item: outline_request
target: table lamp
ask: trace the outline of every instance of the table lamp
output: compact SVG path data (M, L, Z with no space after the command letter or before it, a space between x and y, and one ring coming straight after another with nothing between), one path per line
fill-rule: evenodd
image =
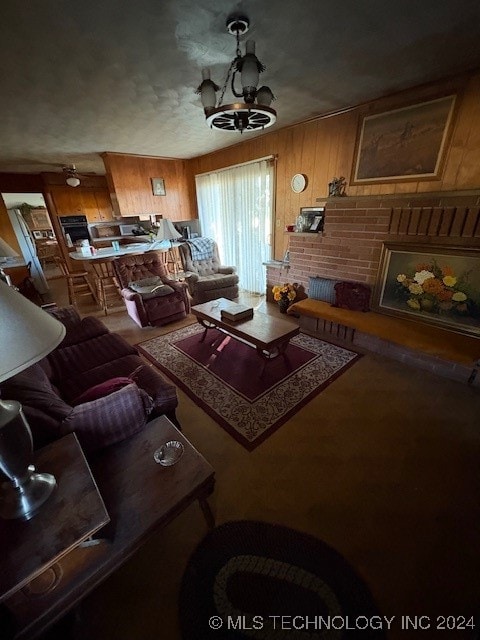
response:
M30 429L19 402L0 399L0 469L11 482L0 483L0 518L29 520L48 498L57 484L53 475L46 473L36 473L33 463L33 443ZM0 342L2 349L0 360L0 383L12 377L42 359L60 343L66 333L64 325L0 280Z
M158 240L170 240L170 246L172 245L172 241L182 237L180 233L176 230L173 224L170 220L161 218L157 223L159 225L156 238Z

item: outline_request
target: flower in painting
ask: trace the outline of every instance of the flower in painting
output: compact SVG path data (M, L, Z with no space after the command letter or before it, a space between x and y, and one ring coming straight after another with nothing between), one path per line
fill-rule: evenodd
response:
M452 299L453 295L453 291L444 288L437 293L437 298L441 301L448 301Z
M464 292L458 291L452 295L452 300L456 302L465 302L467 299L467 297Z
M457 282L457 280L454 276L450 275L445 275L442 281L445 286L450 287L454 287Z
M453 304L451 302L445 301L443 301L438 304L438 308L443 311L448 311L452 309L453 308Z
M400 274L397 276L397 280L399 283L403 283L407 278L408 277L404 274Z
M420 310L420 304L418 301L418 300L412 298L407 300L407 305L413 309L416 310Z
M425 280L423 284L423 290L427 293L438 296L444 289L444 287L441 281L435 278L430 278Z
M421 295L419 294L423 293L423 289L421 285L415 282L414 282L410 284L408 288L411 294L417 295Z
M434 278L434 274L430 271L423 269L423 270L416 272L414 276L414 280L419 284L422 285L427 279Z

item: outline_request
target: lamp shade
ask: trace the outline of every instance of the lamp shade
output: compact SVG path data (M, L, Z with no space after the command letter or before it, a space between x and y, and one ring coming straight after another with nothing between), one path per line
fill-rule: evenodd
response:
M174 240L182 237L180 233L176 230L173 224L170 220L166 219L161 219L158 223L159 225L156 238L159 240Z
M259 65L258 60L255 54L255 42L249 39L246 43L246 55L242 58L241 73L241 81L245 99L247 100L247 95L251 94L257 87L259 80Z
M0 257L18 257L19 254L6 242L0 237Z
M211 80L210 75L210 69L202 69L202 83L199 88L201 97L202 104L205 109L210 109L215 107L216 102L216 98L215 93L218 88L216 84Z
M2 353L0 359L0 383L22 371L40 360L53 350L61 341L65 334L65 326L46 312L0 280L0 343L2 347Z
M78 177L74 176L71 176L66 179L66 184L72 187L76 187L80 185L80 180Z

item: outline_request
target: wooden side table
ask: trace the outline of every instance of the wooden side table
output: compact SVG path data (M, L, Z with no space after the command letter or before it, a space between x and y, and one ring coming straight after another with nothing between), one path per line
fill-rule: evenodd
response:
M77 546L109 522L109 517L81 448L75 435L70 434L40 450L35 457L36 471L52 473L56 477L57 486L51 496L32 519L27 521L15 520L0 520L0 546L2 550L0 577L0 601L4 600L39 576Z
M214 519L207 501L214 488L214 469L165 416L151 422L138 434L105 450L91 465L92 473L109 514L111 522L98 533L104 539L88 541L69 550L57 562L60 576L55 587L38 597L23 588L4 600L5 604L13 615L17 625L16 640L35 638L69 610L127 560L155 532L170 522L193 502L198 500L209 527L214 527ZM174 466L164 467L156 463L153 457L155 451L169 440L179 440L184 446L184 454ZM64 521L57 520L51 524L57 538L60 542L68 532L64 530ZM33 542L25 556L25 562L36 554ZM67 500L69 509L77 510L75 501ZM38 521L34 517L30 522L34 525ZM55 472L54 468L45 469Z

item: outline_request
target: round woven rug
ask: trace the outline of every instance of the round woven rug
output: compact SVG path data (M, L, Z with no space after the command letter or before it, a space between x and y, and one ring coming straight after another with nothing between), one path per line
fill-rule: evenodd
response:
M301 639L384 638L386 626L374 603L367 585L338 552L323 542L311 536L282 526L256 521L239 521L224 524L211 531L199 545L188 562L181 585L179 608L181 632L184 640L234 639L247 638L296 640Z

